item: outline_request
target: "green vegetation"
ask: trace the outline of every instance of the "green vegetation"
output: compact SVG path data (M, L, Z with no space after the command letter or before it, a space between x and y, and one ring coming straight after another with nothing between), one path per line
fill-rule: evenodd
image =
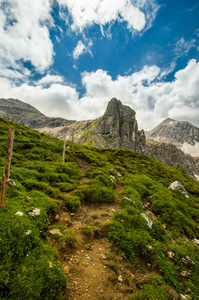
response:
M66 226L55 224L55 217L60 206L70 212L75 213L81 205L88 204L97 205L119 201L121 205L121 210L116 212L110 222L105 224L103 230L95 226L85 226L81 228L89 242L85 249L92 250L92 239L102 233L117 247L120 258L139 268L150 264L158 276L140 285L138 290L130 295L130 299L172 299L167 288L171 287L178 294L188 294L191 300L199 299L199 277L199 261L198 246L193 243L194 238L199 239L198 231L199 213L199 183L187 175L177 167L169 168L158 162L146 156L131 151L118 149L99 149L88 146L75 145L73 151L67 142L65 163L61 165L63 142L59 140L22 126L14 124L15 128L15 135L10 174L10 179L16 183L17 188L9 183L7 195L6 207L0 209L0 299L62 299L68 279L61 267L58 257L58 251L67 251L76 247L78 243L75 233ZM0 119L0 174L3 173L8 130L12 122ZM179 180L187 191L189 198L185 198L179 191L168 190L168 186L175 180ZM77 163L79 159L84 160L89 166L86 172L88 180L82 184L81 180L82 174ZM106 264L116 272L117 266L112 253L106 252ZM187 256L196 264L190 265L183 264L182 259ZM186 277L181 276L181 271L187 271L191 274ZM154 224L150 227L144 215L148 217ZM31 215L35 209L39 209L39 214ZM174 257L169 257L168 252L173 252ZM51 230L59 230L54 234L50 234ZM97 219L97 215L93 214L93 221Z

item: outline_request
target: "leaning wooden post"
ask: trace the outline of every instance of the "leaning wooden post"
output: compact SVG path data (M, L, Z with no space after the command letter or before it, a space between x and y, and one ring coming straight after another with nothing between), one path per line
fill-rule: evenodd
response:
M72 149L74 149L74 128L72 131Z
M65 162L65 154L66 140L66 135L64 139L63 151L62 160L62 164L66 163Z
M9 131L7 143L6 155L5 158L5 164L3 173L3 177L1 187L1 196L0 207L5 207L6 202L7 188L9 180L9 173L11 161L13 144L14 138L14 132L15 128L14 126L10 126Z

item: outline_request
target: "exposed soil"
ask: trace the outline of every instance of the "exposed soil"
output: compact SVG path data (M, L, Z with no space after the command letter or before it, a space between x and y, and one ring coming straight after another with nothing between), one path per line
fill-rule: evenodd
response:
M139 290L142 284L159 275L153 269L152 265L144 260L139 262L139 268L131 264L128 260L120 257L122 250L113 245L108 239L104 233L104 224L110 221L113 215L116 211L123 210L120 204L119 191L119 187L116 188L117 198L116 203L106 204L93 204L83 203L74 214L61 208L56 217L56 225L60 224L65 226L74 232L77 238L78 242L77 246L73 248L63 249L59 250L59 256L63 269L69 278L64 297L65 300L82 300L87 299L96 300L117 300L121 299L125 300L129 299L129 295L134 293ZM86 171L91 165L78 158L77 162L83 174L81 182L82 186L89 179L85 177ZM178 295L172 296L175 291L171 288L171 299L178 299ZM92 229L90 231L85 229Z

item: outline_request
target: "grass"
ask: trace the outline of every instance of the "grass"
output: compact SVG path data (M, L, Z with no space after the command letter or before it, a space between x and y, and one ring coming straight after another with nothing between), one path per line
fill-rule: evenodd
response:
M119 255L125 260L126 259L139 270L143 264L150 263L161 278L161 282L153 281L141 285L136 293L130 295L130 299L171 299L164 287L172 286L179 294L189 294L192 299L199 299L198 285L199 262L198 247L191 241L195 238L199 239L197 230L199 219L199 183L187 175L183 171L176 167L169 168L151 158L128 150L114 149L98 149L93 147L76 145L72 151L69 142L66 148L65 163L61 164L63 143L59 140L22 126L15 124L15 134L10 174L10 178L16 183L17 188L8 184L6 207L0 209L0 299L62 299L68 279L62 269L58 257L58 251L66 251L77 246L78 241L74 232L67 227L54 224L54 218L59 208L61 202L63 208L69 212L75 212L85 203L99 204L104 202L108 204L120 200L121 211L115 213L111 221L105 225L103 231L112 243L117 247ZM3 173L8 130L12 122L0 119L0 174ZM76 163L76 158L80 158L90 164L90 168L86 171L87 182L81 183L82 174L79 167ZM168 186L175 180L180 181L187 191L189 198L185 198L179 191L168 190ZM86 226L81 229L90 241L99 229L94 226ZM116 268L112 253L105 253L110 268ZM183 265L182 258L187 256L196 263L192 266ZM49 235L49 229L60 229L61 235ZM180 274L184 269L191 273L190 278L183 278ZM40 215L32 216L28 213L36 208L40 209ZM142 214L146 214L153 224L151 229ZM172 260L168 255L169 250L175 254ZM89 243L87 249L92 249L91 241ZM93 213L93 220L98 217ZM15 214L21 212L22 216ZM50 244L50 240L55 247Z

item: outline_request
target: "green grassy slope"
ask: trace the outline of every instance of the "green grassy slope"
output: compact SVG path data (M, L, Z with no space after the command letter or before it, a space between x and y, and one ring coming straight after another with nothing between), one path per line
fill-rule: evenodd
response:
M55 214L61 204L68 210L75 212L80 204L86 202L97 203L119 201L124 209L115 213L112 221L104 225L104 233L120 250L122 256L138 267L141 260L150 263L160 275L141 285L139 291L128 296L132 299L172 299L164 286L172 286L180 294L187 295L188 299L199 299L198 285L199 263L198 245L194 244L193 239L198 239L199 205L199 183L195 181L177 168L169 168L150 158L132 151L116 149L99 149L92 147L78 145L72 150L68 142L66 149L66 162L61 165L63 142L59 140L22 126L15 124L15 134L10 174L10 178L16 183L17 188L9 184L5 209L0 208L0 299L62 299L65 286L68 280L62 269L58 258L58 254L48 242L49 228L53 223ZM0 119L0 174L3 173L8 130L12 122ZM82 175L77 163L77 158L90 163L90 167L85 175L90 179L84 185L80 185ZM175 180L180 181L187 191L189 198L185 198L179 191L168 190L168 186ZM72 246L76 241L70 229L66 228L60 242ZM148 226L142 214L146 214L153 222L152 229ZM183 263L182 259L188 256L195 264L191 265ZM40 209L40 213L37 217L28 214L36 208ZM187 276L183 278L182 271L188 271ZM169 251L174 254L173 259L168 256ZM21 212L22 216L15 214Z

